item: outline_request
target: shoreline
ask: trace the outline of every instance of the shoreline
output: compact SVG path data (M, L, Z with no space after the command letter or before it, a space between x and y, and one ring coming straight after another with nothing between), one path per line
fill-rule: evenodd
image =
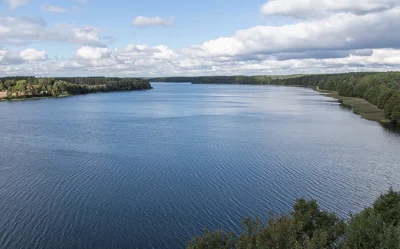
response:
M385 117L384 111L366 100L360 98L352 97L347 97L339 96L337 91L332 91L321 89L315 89L314 87L310 87L315 91L320 93L326 97L337 99L342 106L350 108L353 112L353 113L358 115L367 120L374 121L378 122L384 125L394 125L391 121ZM41 99L50 98L62 98L81 95L86 95L84 94L66 94L68 95L52 96L40 96L9 99L5 98L0 98L0 102L15 101L37 100ZM106 92L95 92L91 93L86 94L93 94L108 93ZM153 88L149 89L133 90L135 91L144 91L154 89ZM298 85L286 85L292 87L305 87ZM240 85L259 85L257 84L237 84ZM130 92L128 91L110 91L113 92ZM198 83L190 83L193 84L200 84Z
M337 91L331 91L322 89L318 90L312 88L316 91L327 97L333 98L338 100L341 105L350 108L353 112L353 113L358 115L367 120L374 121L378 122L385 125L394 124L390 120L385 117L384 111L366 100L360 98L354 97L349 97L339 96Z
M0 102L20 101L37 100L51 98L63 98L82 95L96 94L107 93L124 92L143 91L152 90L153 88L149 89L144 89L128 91L118 91L100 92L94 92L82 94L70 94L55 96L38 96L32 97L14 98L10 99L6 98L0 98Z
M76 95L61 95L59 96L39 96L31 97L25 98L27 97L21 98L14 98L10 99L4 98L0 98L0 102L18 101L37 100L49 98L62 98L74 96Z
M19 101L37 100L49 98L64 98L73 96L77 96L76 95L70 94L65 94L67 95L51 96L40 96L30 97L14 98L10 99L6 98L0 98L0 102L4 102Z

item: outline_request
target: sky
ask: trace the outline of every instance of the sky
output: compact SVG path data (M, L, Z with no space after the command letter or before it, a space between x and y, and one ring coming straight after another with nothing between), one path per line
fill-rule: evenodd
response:
M175 0L171 1L159 0L138 1L134 0L0 0L0 76L26 75L41 76L102 76L137 77L229 75L276 75L365 71L400 71L400 0L242 0Z

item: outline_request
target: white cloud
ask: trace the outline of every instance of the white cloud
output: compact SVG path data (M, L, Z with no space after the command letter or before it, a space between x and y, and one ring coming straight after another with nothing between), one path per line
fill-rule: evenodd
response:
M49 12L61 14L69 12L68 11L68 10L63 8L59 6L48 4L45 4L41 5L41 10L45 12Z
M278 15L289 16L299 18L313 19L314 18L328 15L334 12L338 12L362 14L387 10L399 5L399 0L359 0L355 1L347 0L334 0L336 1L328 0L270 0L262 6L261 11L264 15Z
M42 61L47 60L47 53L44 51L40 51L33 49L26 49L20 52L20 57L21 55L22 60L27 61Z
M142 45L128 44L123 50L124 53L139 53L137 54L144 53L148 54L150 53L154 53L159 51L158 49L153 47L149 47L148 45Z
M100 45L102 44L99 37L100 30L92 27L90 26L87 26L83 27L77 27L72 29L74 33L74 36L69 40L71 41L75 41L75 43L91 45Z
M13 10L19 7L24 6L30 3L29 2L28 0L7 0L5 1L9 4L9 8Z
M79 59L80 58L88 60L99 60L103 58L108 58L110 55L109 49L107 48L99 47L95 47L83 46L77 50L76 55Z
M7 26L0 25L0 35L2 33L6 33L10 31L10 28L6 27Z
M183 49L183 53L191 57L232 57L235 59L244 59L248 56L259 55L269 55L273 56L276 53L285 53L342 50L365 49L395 47L400 45L400 33L393 31L397 29L397 21L400 15L400 8L395 8L384 12L371 13L364 15L358 15L350 13L340 13L334 14L325 19L305 21L282 26L257 26L249 29L237 31L234 37L223 37L205 42L201 45Z
M153 58L157 59L166 60L171 60L178 57L179 55L174 51L170 49L166 46L162 45L154 47L158 50L158 51L154 53Z
M51 42L70 43L75 44L95 46L105 46L99 36L103 29L101 29L90 26L79 26L63 24L58 24L49 27L45 20L39 17L13 17L0 15L0 43L5 44L12 44L16 41L22 41L26 44L28 44L36 41Z
M145 27L158 26L162 26L166 27L171 26L173 25L175 21L174 17L170 17L170 19L168 20L162 18L157 16L155 17L151 17L137 16L132 23L133 26L136 27L144 28Z
M69 76L73 75L88 76L94 75L131 76L216 75L236 75L318 73L331 73L353 71L377 71L400 70L400 34L397 25L400 14L400 0L363 0L359 1L339 0L334 1L326 0L271 0L262 7L262 12L267 15L282 15L292 17L290 25L262 25L238 31L231 36L216 38L200 44L177 50L172 49L165 45L151 46L147 45L129 44L121 48L108 48L105 43L110 46L115 37L103 34L104 30L96 27L68 25L64 24L50 25L41 17L8 17L0 15L0 44L4 44L0 49L0 74L25 74ZM79 44L79 48L69 56L56 59L47 59L47 54L43 51L27 49L20 51L9 51L4 47L10 44L24 46L33 42L53 42ZM169 26L173 25L173 19L167 20L157 17L137 17L132 24L136 27Z
M179 56L178 53L172 50L166 46L165 45L161 45L153 47L151 47L147 45L141 45L129 44L123 49L121 53L118 54L119 57L124 58L130 58L134 57L139 58L149 58L162 60L166 60L173 59Z
M136 56L123 58L115 56L119 53L115 51L108 57L91 60L81 60L80 58L58 61L45 62L44 64L31 64L28 69L24 69L24 67L19 65L0 66L0 74L35 74L40 75L44 74L53 75L108 75L131 76L144 76L199 75L230 75L245 74L249 75L266 74L311 73L334 73L348 71L377 71L400 70L400 50L390 49L374 49L372 54L369 56L350 55L344 58L310 59L293 59L281 61L272 59L260 61L256 60L244 61L220 61L209 58L177 58L166 60L161 60L154 58L152 54L145 58Z
M8 50L4 49L0 49L0 65L12 65L21 64L25 62L30 62L43 61L47 60L48 57L46 52L44 51L39 51L35 49L26 49L22 51L18 52Z

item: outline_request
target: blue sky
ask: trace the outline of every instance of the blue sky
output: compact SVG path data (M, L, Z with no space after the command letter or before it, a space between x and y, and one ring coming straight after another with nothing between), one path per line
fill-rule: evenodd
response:
M167 1L153 0L149 1L61 0L0 0L0 75L30 74L39 75L102 75L131 76L267 74L315 73L353 71L375 71L398 70L400 62L400 54L395 44L400 44L400 35L396 34L396 24L400 14L400 3L396 0L338 0L334 2L326 0L260 0L240 1L236 0L202 1Z
M152 46L163 44L175 49L189 46L193 44L200 44L205 41L221 36L230 36L237 30L268 23L275 23L271 19L262 16L258 10L265 1L240 1L236 0L202 1L188 1L178 0L171 3L167 1L156 0L146 1L131 1L127 0L109 1L101 0L82 2L70 0L41 1L39 0L11 11L6 4L2 5L1 10L2 14L6 13L12 16L39 16L45 19L49 25L57 23L65 23L77 25L89 25L103 28L105 33L118 39L114 45L121 48L128 43L145 44ZM159 16L166 19L173 17L177 20L172 28L159 27L147 28L132 28L131 23L136 16ZM42 11L40 6L51 3L69 11L63 14ZM48 45L38 43L35 47L42 49ZM59 51L60 55L68 53Z

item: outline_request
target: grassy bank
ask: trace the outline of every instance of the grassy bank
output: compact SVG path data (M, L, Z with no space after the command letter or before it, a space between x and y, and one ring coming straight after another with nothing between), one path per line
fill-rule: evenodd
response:
M368 120L376 121L387 124L392 122L386 118L385 115L384 110L381 109L366 100L360 98L339 96L338 92L336 91L319 90L319 92L324 93L325 96L333 98L338 99L343 106L350 107L353 111L355 113Z

